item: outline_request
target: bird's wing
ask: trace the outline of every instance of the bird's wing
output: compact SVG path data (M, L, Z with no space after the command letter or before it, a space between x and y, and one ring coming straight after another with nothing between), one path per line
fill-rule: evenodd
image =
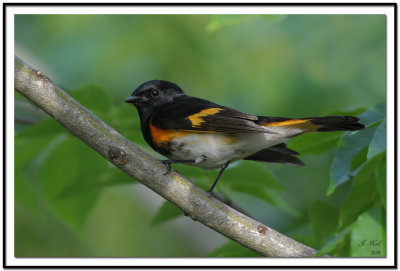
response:
M258 132L267 132L265 127L256 124L259 117L249 114L227 107L218 105L209 101L189 96L178 97L174 102L165 105L157 109L151 120L151 124L161 129L168 129L191 130L201 132Z

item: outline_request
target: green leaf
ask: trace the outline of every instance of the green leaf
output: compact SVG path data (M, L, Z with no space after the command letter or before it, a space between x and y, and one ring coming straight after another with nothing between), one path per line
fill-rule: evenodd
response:
M258 14L252 15L246 15L224 14L215 14L217 15L213 15L211 20L207 26L207 28L206 26L207 31L212 32L220 29L226 27L230 26L257 18L263 18L268 20L269 21L279 21L284 19L287 15L271 14L273 15L256 15Z
M220 182L227 186L231 186L235 184L242 184L250 186L256 186L263 189L284 191L285 189L283 185L264 167L259 163L247 161L240 163L237 167L228 168L222 178L226 181Z
M380 154L367 161L360 170L354 178L353 183L353 187L360 186L364 185L368 180L369 179L376 179L376 172L380 163L385 157L386 153L380 153Z
M210 177L204 176L196 176L193 181L196 186L197 186L205 191L209 190L215 178L215 176L208 176ZM183 176L184 176L190 180L191 180L190 175L183 174ZM220 191L220 184L218 184L215 189L218 191ZM180 171L179 171L180 173L182 172Z
M34 124L30 126L16 136L17 139L22 138L41 137L47 135L57 135L62 133L66 133L66 132L65 128L56 121L53 119L46 119Z
M350 172L352 172L356 170L366 161L367 161L368 146L366 146L354 157L351 163L350 170Z
M376 127L370 127L370 128L362 130L358 132L346 132L343 136L339 142L339 147L337 150L336 155L333 162L331 170L331 184L330 186L331 190L327 192L330 194L340 185L347 181L351 179L351 165L353 160L356 156L359 153L368 145L375 131Z
M332 250L331 256L336 257L350 257L351 255L350 245L351 241L351 234L348 234L344 236L344 237L337 245L333 251Z
M386 156L383 156L379 163L378 163L376 172L377 184L377 188L380 198L381 205L386 209Z
M360 122L367 126L373 125L373 124L382 120L386 118L386 104L382 103L377 105L373 108L363 113L359 116L360 120Z
M337 115L354 116L358 116L363 113L368 109L364 108L359 108L349 111L345 111L337 110L324 112L322 115L326 116L331 115Z
M216 249L207 256L211 257L261 257L261 255L233 241L229 240L227 243Z
M39 206L39 202L37 197L36 194L35 186L30 179L26 178L21 172L16 171L15 173L14 192L15 196L15 200L19 202L27 209L37 216L40 216Z
M15 161L14 168L15 172L19 172L33 162L38 159L39 155L52 146L54 142L58 142L57 138L52 135L43 135L42 137L22 138L17 138L15 141Z
M269 203L274 204L274 201L266 191L266 189L261 188L261 190L259 186L254 186L243 183L243 184L237 183L239 184L234 184L231 186L230 187L232 190L247 194L260 199Z
M367 158L370 159L385 150L386 150L386 119L383 119L383 120L376 129L374 134L373 135L368 151Z
M158 210L151 223L154 227L154 225L158 225L176 218L182 215L184 213L183 212L180 208L168 201L165 201L161 207Z
M315 233L320 240L323 240L334 233L338 225L339 208L325 201L316 200L311 203L309 209L309 213L311 224Z
M378 209L375 209L374 212L366 212L360 215L357 219L352 228L353 228L351 235L351 257L386 257L385 252L386 240L382 239L382 234L384 230L380 221L380 214Z
M383 157L383 154L374 157L374 158L366 162L354 178L353 189L347 198L345 202L341 208L339 218L339 227L343 229L355 221L359 215L365 211L369 207L374 203L374 197L376 193L376 174L377 166Z
M299 137L294 138L288 142L289 148L293 149L299 152L300 154L305 155L311 154L315 155L324 153L328 150L336 147L342 134L337 132L331 133L317 133L305 134Z
M265 189L257 187L247 186L238 184L231 187L230 189L237 192L246 194L251 196L262 200L291 215L295 217L300 217L300 213L294 208L281 196L279 192L275 191L269 191ZM229 194L229 189L228 192Z
M318 241L310 223L305 223L307 224L302 223L304 224L297 225L293 228L286 232L287 236L299 242L311 247L316 248L321 245L319 241Z
M40 180L39 184L43 192L45 198L50 208L54 213L58 217L68 225L78 231L81 230L85 221L96 201L100 191L98 188L99 177L107 167L107 161L87 146L75 138L69 138L60 143L47 158L40 170Z
M19 172L29 164L34 161L37 160L40 154L45 152L52 148L54 144L58 144L60 135L61 135L66 131L63 127L54 120L50 119L46 119L29 127L15 137L15 141L14 145L15 151L15 162L14 166L15 172Z
M107 90L100 86L93 84L87 84L78 87L74 89L70 92L70 95L86 108L91 111L96 115L100 117L104 120L106 118L107 114L110 110L112 102L111 103L111 98L110 94Z
M378 104L378 105L360 115L360 122L367 126L367 128L361 131L355 132L346 132L340 140L339 144L333 164L332 163L330 190L327 194L331 194L336 187L350 179L352 166L353 164L353 168L361 163L363 159L364 153L360 152L371 143L377 130L376 124L385 118L386 110L385 104ZM381 141L379 141L382 137L382 127L376 137L375 141L378 145L375 146L381 146ZM368 159L372 157L371 155L367 155Z
M15 154L14 168L15 176L15 199L36 216L41 217L42 215L40 206L41 197L40 192L37 186L37 169L56 146L66 138L65 129L53 119L47 119L28 127L23 131L15 136L14 146Z
M387 242L386 227L386 209L382 208L380 210L380 214L381 232L381 239L385 241L385 243ZM382 254L385 255L386 255L386 246L383 246L382 249Z
M287 200L282 197L278 192L273 191L269 191L267 190L266 192L273 201L272 204L278 208L290 214L295 217L300 217L301 214L287 202Z
M126 184L136 183L138 181L126 173L113 165L109 163L110 166L108 170L106 170L103 174L103 185L107 185L107 186Z
M291 207L280 195L280 194L272 190L277 190L284 191L284 186L279 183L277 179L262 166L262 164L253 162L246 161L233 168L229 168L223 176L221 182L217 186L221 185L233 191L247 194L262 200L294 216L299 216L298 211Z
M334 252L339 250L343 243L347 243L347 239L350 234L351 228L352 227L348 227L329 240L316 254L315 257L322 257L325 255L329 255L333 256Z

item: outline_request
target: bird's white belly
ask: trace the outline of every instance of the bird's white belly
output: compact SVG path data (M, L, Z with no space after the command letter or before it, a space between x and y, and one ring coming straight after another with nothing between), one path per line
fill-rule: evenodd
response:
M227 162L242 159L255 153L261 150L283 142L288 139L279 134L261 133L214 133L200 132L179 138L174 138L171 144L171 151L169 157L174 160L194 160L197 162L192 165L207 169L218 168Z

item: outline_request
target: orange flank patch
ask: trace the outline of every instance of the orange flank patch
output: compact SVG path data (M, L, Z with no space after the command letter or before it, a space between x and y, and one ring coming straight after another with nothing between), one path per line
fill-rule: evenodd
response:
M282 121L278 122L274 122L263 124L263 126L268 127L277 127L281 126L294 127L302 129L307 132L310 132L317 131L317 130L320 126L321 125L316 125L309 121L312 119L292 119L290 120Z
M200 126L200 124L204 122L203 118L207 116L214 115L224 109L220 108L209 108L207 109L201 110L200 112L187 117L191 122L192 123L192 127Z
M184 136L187 135L187 132L181 130L169 129L161 129L154 126L150 124L150 130L153 141L159 146L166 144L176 138L179 138Z

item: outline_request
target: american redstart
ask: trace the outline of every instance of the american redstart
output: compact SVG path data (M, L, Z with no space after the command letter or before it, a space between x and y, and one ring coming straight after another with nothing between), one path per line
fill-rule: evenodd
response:
M207 169L221 168L219 174L208 192L212 192L221 176L230 163L241 159L304 166L303 162L294 156L300 153L288 148L284 142L303 133L337 131L353 131L363 129L364 125L358 122L358 118L350 116L335 116L296 118L257 116L224 106L202 99L186 95L178 85L167 81L159 80L151 80L140 85L125 102L133 104L137 109L140 117L142 133L148 144L157 152L170 159L163 161L167 166L169 171L172 163L182 163Z

